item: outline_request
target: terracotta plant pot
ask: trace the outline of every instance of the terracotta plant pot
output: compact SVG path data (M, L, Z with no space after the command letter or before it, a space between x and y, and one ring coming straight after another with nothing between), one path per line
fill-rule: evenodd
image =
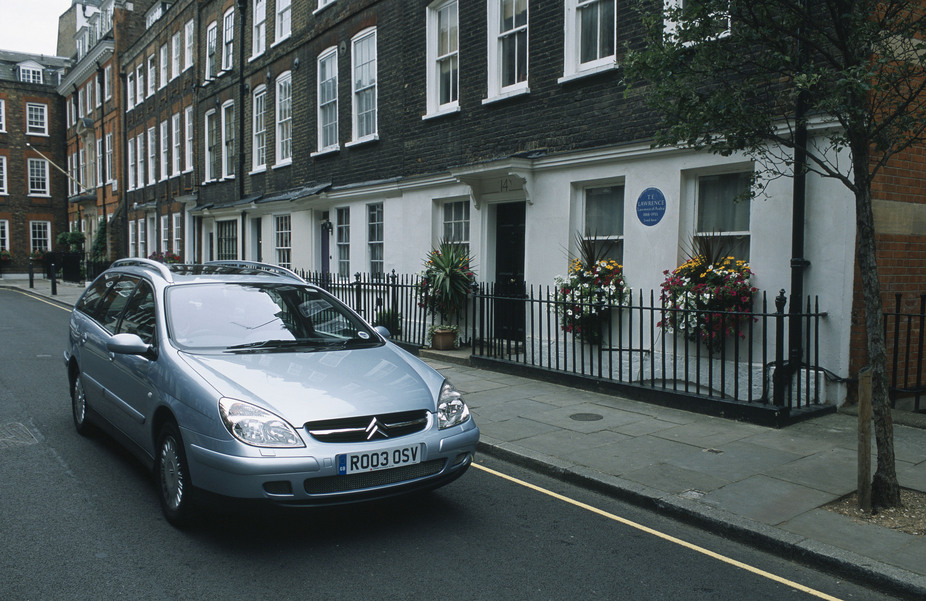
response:
M431 348L435 350L450 350L454 348L454 343L456 335L452 330L435 330L432 335Z

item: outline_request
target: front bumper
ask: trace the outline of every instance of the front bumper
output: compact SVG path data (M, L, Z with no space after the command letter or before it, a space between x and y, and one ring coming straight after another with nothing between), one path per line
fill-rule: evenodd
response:
M285 505L327 505L348 503L439 487L451 482L463 474L472 462L479 437L479 430L471 420L464 425L428 436L413 436L383 441L378 446L388 448L397 444L421 444L422 454L420 463L387 469L339 476L336 460L337 455L361 450L358 445L318 444L296 456L240 456L209 448L195 440L187 445L187 454L192 482L195 487L221 496L242 499L263 499ZM362 450L378 450L376 445L363 445Z

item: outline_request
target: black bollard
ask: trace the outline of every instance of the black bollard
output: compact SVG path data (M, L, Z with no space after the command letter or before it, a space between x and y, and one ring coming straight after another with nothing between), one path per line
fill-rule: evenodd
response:
M29 288L32 289L34 288L34 267L33 260L30 256L28 272L29 276Z
M57 284L56 267L54 263L51 263L50 267L51 269L51 295L57 295Z

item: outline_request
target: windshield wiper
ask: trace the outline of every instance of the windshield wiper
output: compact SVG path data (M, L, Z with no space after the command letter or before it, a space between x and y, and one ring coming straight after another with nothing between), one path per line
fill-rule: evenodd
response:
M324 345L324 343L317 340L301 339L293 340L269 340L240 344L227 347L226 351L243 351L266 350L272 350L296 348L316 348Z

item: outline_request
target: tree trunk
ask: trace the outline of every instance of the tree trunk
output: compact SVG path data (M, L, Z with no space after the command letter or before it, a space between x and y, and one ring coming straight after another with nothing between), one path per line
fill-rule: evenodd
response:
M871 402L877 451L877 466L872 483L872 505L874 509L900 506L900 489L896 474L892 418L888 392L886 368L886 349L883 331L883 313L876 259L876 249L871 197L871 189L867 162L868 156L865 152L863 157L854 156L856 177L857 259L860 273L867 334L867 345L872 378Z

